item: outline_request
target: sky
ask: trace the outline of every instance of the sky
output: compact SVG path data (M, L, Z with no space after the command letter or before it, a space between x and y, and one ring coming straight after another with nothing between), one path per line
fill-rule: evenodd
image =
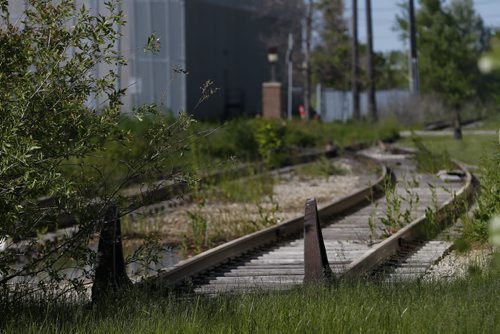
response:
M372 0L374 39L374 47L375 51L386 51L404 48L404 43L398 38L398 33L393 31L392 28L394 26L396 14L400 14L400 9L397 4L407 0ZM475 9L482 17L487 26L500 27L500 0L474 0ZM360 42L366 42L366 27L365 4L365 0L358 0L359 14L358 13L359 27L359 36ZM345 0L347 8L345 14L350 14L351 0ZM418 0L415 0L415 4L418 6Z

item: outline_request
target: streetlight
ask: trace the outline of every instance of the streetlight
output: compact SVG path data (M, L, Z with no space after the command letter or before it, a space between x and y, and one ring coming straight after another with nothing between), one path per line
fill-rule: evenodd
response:
M277 65L279 59L278 52L278 48L276 47L270 47L268 50L267 58L269 63L271 66L271 82L276 82L276 63Z

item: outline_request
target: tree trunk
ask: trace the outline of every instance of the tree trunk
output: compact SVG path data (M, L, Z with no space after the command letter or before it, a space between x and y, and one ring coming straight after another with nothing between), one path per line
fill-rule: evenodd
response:
M454 138L457 140L461 140L462 138L461 120L460 113L457 107L456 109L455 107L454 112L455 117L454 122Z

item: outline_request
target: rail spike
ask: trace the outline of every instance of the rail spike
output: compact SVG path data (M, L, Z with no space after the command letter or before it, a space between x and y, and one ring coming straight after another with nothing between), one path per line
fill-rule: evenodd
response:
M97 260L94 283L92 287L92 302L101 300L111 293L116 292L120 289L131 285L131 281L127 275L124 258L122 244L119 210L116 205L110 205L106 210L104 222L100 234L98 247Z
M320 224L317 207L317 203L315 198L307 200L305 208L304 225L304 284L318 284L331 282L334 278L334 276L329 264Z

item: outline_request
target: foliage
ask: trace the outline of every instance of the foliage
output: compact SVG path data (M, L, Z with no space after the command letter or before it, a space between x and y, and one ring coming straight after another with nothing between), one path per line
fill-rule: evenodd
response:
M254 202L255 206L242 206L239 210L229 209L222 208L216 211L212 211L206 210L205 203L199 203L195 209L188 212L190 225L187 231L183 236L181 244L181 248L184 253L190 255L194 255L211 248L219 244L233 240L276 224L278 220L279 204L276 202L271 194ZM254 212L256 207L258 212Z
M223 124L200 122L190 123L191 138L182 156L173 154L168 160L165 167L160 168L168 178L168 172L175 171L190 170L196 175L205 175L218 170L248 162L252 163L264 161L263 157L259 151L259 145L257 141L257 132L263 130L267 126L271 128L281 128L283 148L273 152L279 155L287 154L287 158L291 158L310 149L323 149L327 146L333 146L339 148L358 143L371 143L381 140L392 140L398 137L398 124L388 121L375 125L361 122L339 123L325 123L313 121L300 121L284 122L259 119L236 119ZM105 147L105 154L99 155L98 159L104 164L114 165L116 161L122 161L138 158L148 144L143 135L153 121L152 117L144 118L141 123L137 120L124 117L120 124L122 131L131 133L135 139L125 151L120 143L108 143ZM115 169L107 175L111 178L119 178L124 169ZM172 125L175 120L166 114L166 122ZM66 172L75 171L76 163L66 168ZM151 181L144 176L135 181ZM90 156L86 160L96 160L98 157ZM281 161L281 157L276 157L277 161Z
M296 172L300 175L310 176L315 177L323 177L327 178L333 175L342 175L346 174L346 170L340 166L334 163L329 159L323 156L317 161L310 163L302 165L296 168Z
M258 150L262 158L265 165L269 167L274 167L279 166L280 162L281 154L284 148L284 138L286 131L286 126L276 122L257 122L255 136L258 146Z
M123 214L127 213L130 203L118 195L120 190L141 176L147 175L151 178L158 173L159 167L165 167L172 156L179 155L186 147L187 129L193 121L185 115L172 122L156 105L143 106L133 112L139 121L149 118L150 123L140 131L142 142L137 146L137 132L127 131L119 124L125 119L120 113L120 99L126 91L116 87L117 67L127 65L114 47L120 37L119 29L125 22L118 0L105 2L106 14L91 14L85 6L75 5L73 0L52 1L29 0L19 22L12 23L6 0L1 2L0 55L0 198L0 239L7 239L7 249L0 254L0 284L2 288L20 277L27 282L34 282L33 290L55 288L64 295L66 289L81 289L92 278L96 255L88 246L103 223L104 215L110 203L115 202L121 205ZM48 242L38 239L49 229L54 229L69 216L76 225L74 232L55 242ZM67 278L63 272L68 267L86 268L79 277ZM122 151L122 159L112 160L105 158L111 148ZM94 69L98 66L105 66L110 70L100 77L96 77ZM159 47L156 38L151 38L146 47L154 51ZM25 253L24 262L19 264L18 252ZM114 179L109 175L120 175Z
M403 52L394 50L383 54L379 53L375 53L375 60L376 80L377 88L382 89L407 88L408 84L407 70L408 64L408 56Z
M158 291L151 291L148 295L142 291L131 291L127 295L112 299L100 309L93 308L72 302L54 304L35 301L27 306L18 305L4 314L3 330L7 333L30 332L44 333L61 332L84 333L100 332L111 333L136 332L153 332L176 333L183 332L204 333L236 332L241 333L286 332L343 333L412 333L463 332L471 333L496 332L500 331L498 296L500 281L496 273L483 273L468 279L442 282L407 282L395 284L379 283L343 283L335 287L298 288L291 291L231 294L214 297L194 296L190 298L176 298Z
M453 168L453 164L450 158L449 154L447 150L440 152L432 152L423 142L422 138L413 135L412 139L413 143L417 150L416 153L415 158L417 162L417 168L419 172L423 172L435 174L441 170L448 170Z
M403 197L398 194L396 187L386 187L385 194L387 204L387 208L385 212L385 216L380 218L380 222L384 225L384 236L388 237L389 236L397 232L402 227L411 223L412 219L411 215L413 207L413 197L411 193L409 193L409 201ZM403 210L403 203L408 203L408 207ZM418 206L418 199L417 204Z
M479 165L484 154L489 154L494 152L491 142L495 140L495 136L487 135L473 135L465 134L462 141L457 141L449 136L428 136L420 138L422 142L432 153L432 155L439 156L443 154L446 150L450 158L457 159L467 164L474 165ZM400 141L401 145L415 148L412 138L405 138Z
M483 53L479 59L478 66L483 75L482 76L480 92L481 92L481 96L491 97L492 102L497 106L500 102L500 93L499 95L500 87L500 32L496 32L491 39L487 49Z
M500 151L497 143L491 143L497 150L492 150L490 154L485 154L482 165L479 172L480 178L480 193L477 199L477 207L473 212L472 217L464 218L464 236L471 241L477 241L484 242L488 240L488 229L489 221L496 215L500 214Z
M500 34L498 31L493 37L490 42L488 49L484 53L481 58L479 63L479 67L482 72L487 73L500 69Z
M208 223L201 210L201 207L199 207L194 210L188 212L189 220L190 221L189 228L189 233L184 238L184 243L183 248L187 249L189 245L193 247L196 253L201 253L202 249L207 248L209 242L208 237Z
M458 108L466 101L475 97L480 77L477 65L479 54L484 46L481 41L487 33L480 17L475 13L472 1L468 0L455 0L448 6L444 6L440 0L422 0L416 14L417 40L419 51L419 68L422 93L438 93L445 99L450 107ZM403 31L408 31L408 22L406 17L398 17L398 28Z
M211 199L236 202L249 203L258 203L258 201L267 196L272 196L273 192L274 180L270 174L266 172L256 174L255 171L248 171L248 177L235 179L225 178L221 180L215 185L211 187L204 192L204 196Z
M317 6L317 10L321 12L323 20L323 24L320 31L321 42L314 50L312 57L315 79L325 85L338 89L347 89L350 85L350 70L351 66L350 55L351 55L350 38L348 32L347 22L344 16L344 0L319 0Z

